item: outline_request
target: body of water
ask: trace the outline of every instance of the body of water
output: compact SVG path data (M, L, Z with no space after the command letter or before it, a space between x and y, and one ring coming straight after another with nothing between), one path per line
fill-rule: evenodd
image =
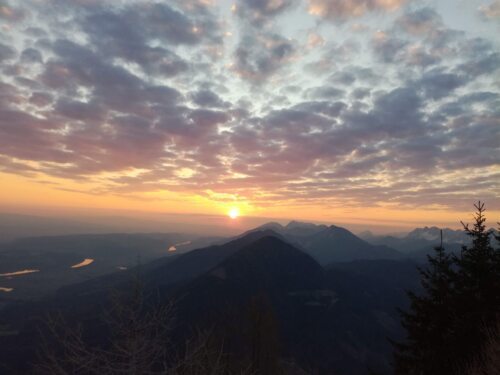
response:
M94 262L94 259L88 258L86 258L81 262L72 266L70 267L74 269L76 268L79 268L87 266Z
M0 274L1 277L7 277L18 276L33 273L40 272L40 270L34 269L26 269L24 270L7 273L4 273Z

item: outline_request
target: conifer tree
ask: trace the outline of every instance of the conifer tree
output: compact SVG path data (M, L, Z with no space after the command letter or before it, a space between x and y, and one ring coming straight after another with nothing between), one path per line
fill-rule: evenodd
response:
M447 322L452 311L450 298L453 292L455 274L452 267L453 259L445 250L441 242L440 246L434 247L434 256L428 255L428 268L419 268L424 295L418 295L411 291L407 292L411 302L409 312L401 311L403 327L407 330L408 340L404 343L394 343L397 349L396 358L396 369L399 374L445 374L451 365L451 359L447 349L447 345L450 339L451 335Z
M487 230L484 203L478 202L475 206L476 210L473 227L463 223L464 231L471 237L471 246L464 246L460 255L453 258L457 268L456 289L454 297L456 313L453 320L454 339L453 346L459 368L464 368L483 350L487 337L487 333L500 316L500 248L495 250L491 244L492 231Z
M434 256L429 256L429 267L421 271L424 294L409 293L411 303L409 312L402 312L402 325L407 331L407 340L403 343L395 343L395 369L397 374L462 374L477 357L481 355L488 340L488 332L498 323L500 308L500 248L494 249L491 244L491 232L487 230L484 203L479 202L475 205L474 226L462 223L465 231L471 237L471 246L463 246L460 255L450 255L445 252L442 245L436 248Z

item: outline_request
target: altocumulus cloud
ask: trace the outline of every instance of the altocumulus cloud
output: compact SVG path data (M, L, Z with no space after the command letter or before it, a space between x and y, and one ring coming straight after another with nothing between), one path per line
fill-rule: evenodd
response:
M482 199L498 202L500 105L498 70L500 65L499 40L448 26L436 9L401 0L239 0L226 9L221 2L205 0L173 1L126 1L114 2L49 0L45 1L0 1L0 171L28 176L51 176L72 180L99 181L98 193L130 194L166 190L192 193L223 200L229 196L249 200L256 205L307 204L312 202L374 205L384 203L410 207L442 204L456 207L466 205L479 194ZM497 2L478 7L469 22L490 22L495 29ZM385 22L380 28L380 14Z

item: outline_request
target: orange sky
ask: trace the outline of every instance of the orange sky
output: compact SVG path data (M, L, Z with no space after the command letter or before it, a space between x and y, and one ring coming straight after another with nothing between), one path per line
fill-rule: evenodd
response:
M102 215L109 214L138 212L154 214L187 214L226 215L232 207L238 208L242 217L260 217L271 220L305 220L328 223L355 224L358 228L387 227L387 231L398 229L435 225L459 228L459 220L470 220L472 209L472 201L470 210L456 211L443 208L398 209L397 207L322 207L316 204L303 205L284 204L277 206L258 207L249 202L220 202L192 194L172 193L164 191L153 193L136 194L132 196L121 196L110 194L91 194L78 191L91 191L95 185L51 178L36 179L10 174L0 173L0 207L1 211L54 215L63 214L70 215L81 209L90 210L94 209ZM488 210L488 216L491 221L499 219L500 211ZM221 223L214 221L213 225Z

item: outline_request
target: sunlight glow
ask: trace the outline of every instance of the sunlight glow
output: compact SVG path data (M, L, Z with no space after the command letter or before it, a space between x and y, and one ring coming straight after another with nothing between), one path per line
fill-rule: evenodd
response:
M238 208L234 207L233 207L229 210L228 215L231 219L235 219L239 217L240 216L240 212Z

